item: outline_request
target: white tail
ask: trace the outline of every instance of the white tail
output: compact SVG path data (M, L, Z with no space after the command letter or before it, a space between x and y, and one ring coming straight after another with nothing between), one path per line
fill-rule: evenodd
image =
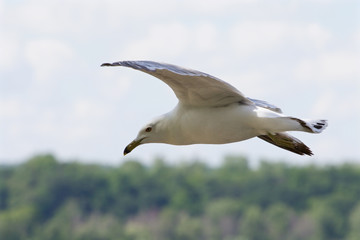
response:
M327 120L304 120L305 122L306 127L310 129L312 133L321 133L328 125Z

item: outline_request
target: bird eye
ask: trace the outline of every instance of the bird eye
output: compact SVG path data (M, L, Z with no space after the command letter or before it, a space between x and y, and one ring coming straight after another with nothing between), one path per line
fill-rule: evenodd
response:
M144 130L147 132L151 132L152 130L152 128L150 127L148 127Z

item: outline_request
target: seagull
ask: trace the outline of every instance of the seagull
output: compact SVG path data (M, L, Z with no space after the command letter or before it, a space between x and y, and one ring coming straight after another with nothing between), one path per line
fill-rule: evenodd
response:
M179 101L173 110L156 118L142 127L137 136L124 150L124 156L140 145L147 143L163 143L175 145L206 144L223 144L241 141L256 137L284 149L300 155L314 155L309 147L299 140L285 132L292 131L299 131L311 133L321 133L327 126L327 120L309 120L283 115L281 109L265 101L246 97L238 90L228 83L206 73L173 65L151 61L121 61L112 63L105 63L100 66L122 66L132 68L149 74L159 79L168 85L174 92Z

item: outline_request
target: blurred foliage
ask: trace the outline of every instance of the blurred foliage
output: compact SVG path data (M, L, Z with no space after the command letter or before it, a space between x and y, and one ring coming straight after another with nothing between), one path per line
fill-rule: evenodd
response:
M87 165L74 162L59 162L53 155L39 155L18 166L0 166L0 239L13 240L17 239L58 240L67 239L84 240L124 239L126 240L161 239L184 240L189 239L264 240L283 239L296 240L307 239L322 240L341 239L354 240L360 239L360 166L355 164L347 164L336 166L292 166L282 163L263 162L256 168L251 168L245 157L227 156L219 167L211 167L201 162L181 163L173 166L158 158L149 167L136 161L128 161L117 167L108 167L96 165Z

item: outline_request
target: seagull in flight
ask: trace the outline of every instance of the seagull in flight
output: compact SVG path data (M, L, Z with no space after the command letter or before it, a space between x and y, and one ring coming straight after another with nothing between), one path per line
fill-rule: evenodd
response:
M112 63L105 63L100 66L120 66L129 67L149 74L159 79L168 85L174 92L179 101L173 110L156 118L142 127L137 136L124 150L124 156L140 145L147 143L165 143L175 145L206 144L223 144L241 141L255 137L259 138L279 147L300 155L313 155L312 151L303 142L287 133L289 131L299 131L311 133L321 133L327 126L327 120L306 120L282 114L281 109L264 101L246 97L238 90L228 83L206 73L169 64L147 61L121 61Z

